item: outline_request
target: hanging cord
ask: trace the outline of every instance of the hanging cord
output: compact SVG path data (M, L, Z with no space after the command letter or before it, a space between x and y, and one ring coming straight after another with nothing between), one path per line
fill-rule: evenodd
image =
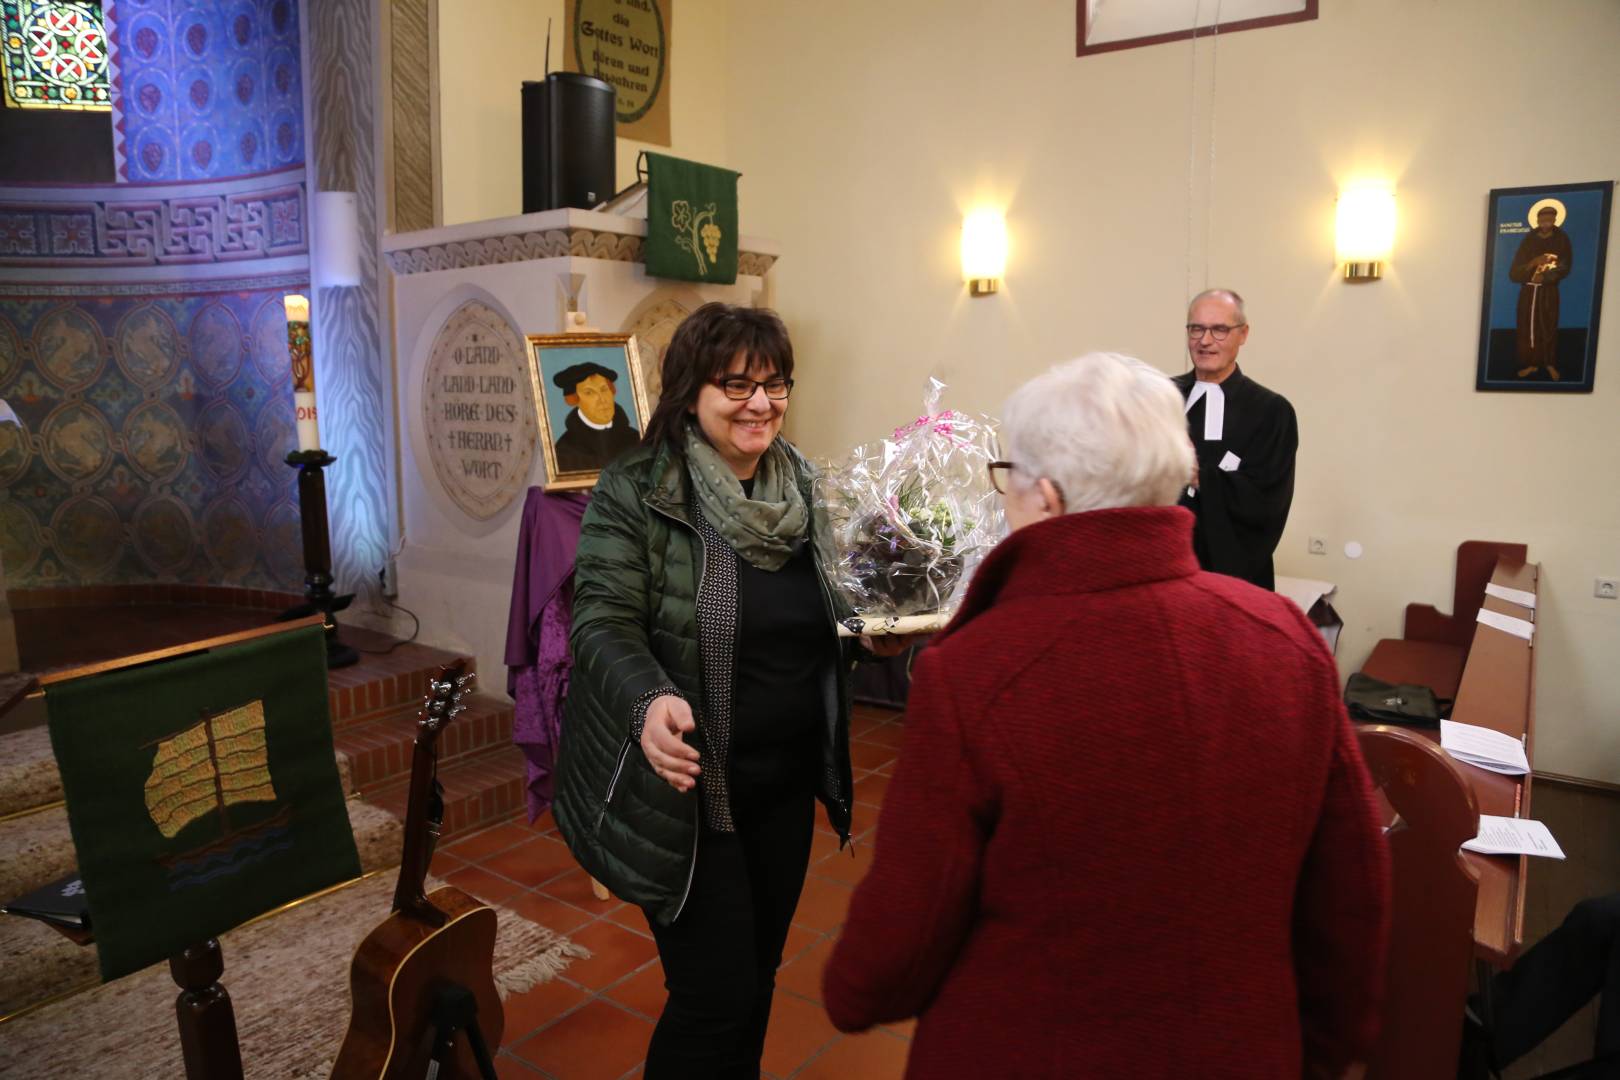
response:
M1209 122L1209 159L1206 195L1206 231L1204 261L1203 287L1208 288L1210 284L1210 254L1212 250L1213 223L1215 207L1216 171L1216 118L1218 75L1218 45L1222 0L1216 0L1211 42L1211 72Z
M1192 295L1192 263L1194 236L1195 172L1197 129L1197 54L1198 50L1197 19L1202 0L1193 0L1192 34L1189 47L1188 128L1185 277L1183 299Z

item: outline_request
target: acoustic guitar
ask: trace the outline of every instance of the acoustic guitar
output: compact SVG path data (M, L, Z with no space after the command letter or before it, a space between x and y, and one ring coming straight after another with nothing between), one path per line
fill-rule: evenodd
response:
M390 915L359 945L351 965L352 1018L331 1075L334 1080L495 1080L489 1048L500 1046L504 1016L492 973L496 920L495 911L451 885L425 894L425 881L443 818L443 794L437 776L437 738L462 707L461 698L475 677L467 673L465 660L445 666L432 681L420 717L414 747L402 862Z

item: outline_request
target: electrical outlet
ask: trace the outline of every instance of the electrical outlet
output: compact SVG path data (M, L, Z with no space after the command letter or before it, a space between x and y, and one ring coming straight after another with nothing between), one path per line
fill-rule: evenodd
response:
M1594 596L1603 599L1615 599L1620 598L1620 579L1610 578L1596 578L1594 588Z
M1327 540L1322 537L1313 536L1308 538L1308 553L1314 555L1326 555L1327 551Z
M379 580L381 587L381 592L384 599L392 600L398 597L397 563L391 556L383 569L379 571Z

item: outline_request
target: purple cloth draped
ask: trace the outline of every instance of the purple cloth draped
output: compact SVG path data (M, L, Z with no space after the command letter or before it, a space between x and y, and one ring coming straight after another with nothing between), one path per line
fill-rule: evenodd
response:
M569 646L572 600L571 580L583 513L591 498L588 492L546 494L540 487L531 487L527 493L517 547L505 653L508 692L515 701L513 740L525 756L527 809L531 823L551 805L562 712L571 666Z

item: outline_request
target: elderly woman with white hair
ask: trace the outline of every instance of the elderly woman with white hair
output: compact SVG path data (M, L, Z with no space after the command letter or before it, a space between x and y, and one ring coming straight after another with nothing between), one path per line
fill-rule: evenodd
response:
M1165 375L1132 358L1095 353L1056 368L1015 391L1002 413L1006 461L991 466L1013 532L982 564L954 621L917 660L902 753L879 819L874 864L858 889L823 980L832 1022L846 1032L917 1016L908 1077L1281 1077L1353 1075L1370 1050L1377 1024L1388 916L1388 862L1369 782L1339 696L1337 670L1318 633L1290 601L1233 578L1200 572L1192 551L1192 515L1173 505L1195 470L1178 393Z

